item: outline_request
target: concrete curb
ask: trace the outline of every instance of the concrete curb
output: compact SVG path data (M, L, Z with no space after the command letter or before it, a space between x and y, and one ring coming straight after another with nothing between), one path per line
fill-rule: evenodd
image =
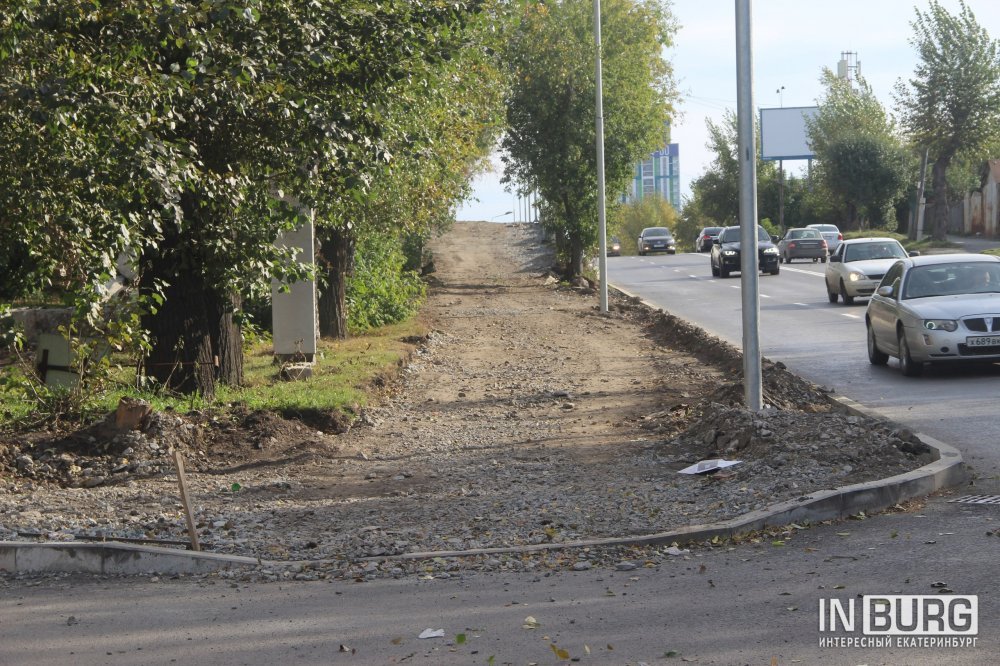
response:
M262 561L249 557L190 551L151 546L140 546L117 542L83 543L47 542L41 543L0 541L0 570L15 572L75 572L108 575L130 575L148 573L203 573L247 566L257 566Z
M690 526L667 532L633 537L595 539L571 542L461 551L436 551L361 558L356 561L391 561L533 552L589 547L660 545L681 544L729 537L765 528L838 519L888 508L906 500L923 496L963 482L968 476L961 453L953 447L921 433L916 433L920 440L938 452L938 459L915 470L884 479L813 493L729 520L707 525ZM201 573L253 566L278 567L342 564L344 560L273 561L241 556L196 552L110 542L96 543L59 542L37 543L2 541L0 545L0 571L21 572L73 572L127 575L147 573ZM829 397L851 413L886 420L882 416L847 398ZM660 309L642 301L654 310Z

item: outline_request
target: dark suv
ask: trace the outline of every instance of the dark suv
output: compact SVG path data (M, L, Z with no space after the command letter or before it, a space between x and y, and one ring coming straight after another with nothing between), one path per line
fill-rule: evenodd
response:
M731 271L741 271L741 228L737 226L731 226L723 229L713 243L710 260L712 275L724 278L728 277ZM757 233L759 270L775 275L779 275L779 253L771 238L763 227L757 225Z

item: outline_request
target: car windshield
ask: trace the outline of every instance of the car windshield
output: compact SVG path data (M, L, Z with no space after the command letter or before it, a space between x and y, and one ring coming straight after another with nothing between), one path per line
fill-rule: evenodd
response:
M723 229L719 227L709 227L702 230L702 235L710 236L717 235Z
M672 237L671 233L668 229L664 228L651 228L644 230L643 234L642 234L644 238L657 237Z
M741 241L741 227L728 227L720 235L720 243L733 243ZM757 229L758 241L770 242L770 237L766 230L761 226L758 225Z
M834 225L820 224L818 225L812 225L809 227L825 233L839 233L839 228Z
M848 245L844 251L844 262L865 261L869 260L905 258L907 255L904 249L896 242L871 242L869 243L857 243Z
M923 298L937 296L979 293L1000 293L1000 263L988 262L964 262L914 267L907 273L903 299Z

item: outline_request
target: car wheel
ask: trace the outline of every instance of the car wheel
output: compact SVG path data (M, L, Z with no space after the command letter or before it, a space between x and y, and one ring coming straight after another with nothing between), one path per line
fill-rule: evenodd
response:
M898 343L900 369L903 375L909 377L915 377L922 374L923 366L912 359L904 331L901 327L897 333Z
M713 264L711 264L711 272L713 276L718 277L719 275L719 269Z
M780 271L780 267L777 266L772 270L768 272L772 275L779 275Z
M837 303L839 298L839 294L835 292L830 289L829 283L827 283L828 298L830 303Z
M840 285L840 295L845 305L852 305L854 301L854 297L848 294L843 280L841 280Z
M869 361L873 365L882 366L887 364L889 356L885 353L878 349L873 329L870 322L866 322L867 326L867 348Z
M720 266L719 270L719 274L721 278L728 278L730 274L729 270L721 266Z
M820 258L821 263L825 263L827 262L827 258L825 257L821 257L823 258Z

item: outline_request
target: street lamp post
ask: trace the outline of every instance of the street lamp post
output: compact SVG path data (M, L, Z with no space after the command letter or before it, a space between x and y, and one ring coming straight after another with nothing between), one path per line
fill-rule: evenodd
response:
M489 219L492 221L500 217L504 217L505 216L510 215L514 212L512 211L508 211L495 216Z
M594 17L596 56L596 98L595 102L596 130L596 149L598 184L599 252L600 312L608 313L607 260L605 183L604 152L603 102L602 77L600 0L594 0Z

